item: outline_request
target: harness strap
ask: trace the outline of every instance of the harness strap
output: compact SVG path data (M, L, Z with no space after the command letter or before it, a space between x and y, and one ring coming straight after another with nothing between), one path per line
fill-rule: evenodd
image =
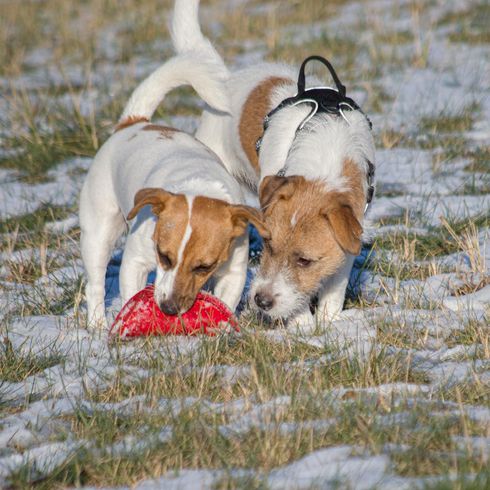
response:
M329 71L334 81L336 86L339 93L344 97L346 96L346 88L340 81L333 67L330 62L326 59L317 55L313 55L308 57L302 62L299 73L297 85L298 89L298 93L303 93L305 90L305 70L306 66L309 61L314 60L318 61L325 65Z
M367 160L368 168L366 176L368 185L366 199L365 214L368 208L371 203L374 196L375 188L374 182L375 170L375 165L369 160Z

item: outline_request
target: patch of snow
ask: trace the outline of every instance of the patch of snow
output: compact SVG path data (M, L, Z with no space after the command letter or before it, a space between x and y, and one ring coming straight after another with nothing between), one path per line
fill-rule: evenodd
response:
M270 488L279 490L309 488L313 486L338 485L352 486L360 490L373 488L381 482L389 465L389 460L387 456L356 457L351 455L352 447L348 446L340 446L315 451L288 466L271 471L267 479L268 484Z

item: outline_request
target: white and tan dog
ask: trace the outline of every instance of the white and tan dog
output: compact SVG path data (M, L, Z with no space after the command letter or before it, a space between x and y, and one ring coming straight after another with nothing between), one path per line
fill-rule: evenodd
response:
M231 99L231 114L218 114L209 110L204 113L196 137L215 151L236 178L257 191L272 238L266 241L260 268L251 289L251 295L257 307L272 317L314 323L309 306L313 298L317 298L319 320L334 319L342 309L349 275L355 255L360 251L363 219L368 196L373 191L372 178L374 158L374 144L368 120L358 108L344 112L343 117L336 114L319 113L310 119L311 104L287 105L271 115L264 133L263 124L266 116L283 101L297 94L298 69L286 65L269 63L259 63L231 74L227 83ZM199 31L198 18L183 7L187 2L177 0L176 11L179 21L176 25L181 34L177 39L183 39L184 31L189 37L185 44L176 44L177 52L200 40L191 35ZM256 143L261 136L260 153L256 153ZM313 79L314 86L322 85L318 80Z
M218 111L230 110L224 80L227 74L222 62L199 32L193 35L199 37L199 49L182 50L181 54L171 59L145 80L131 96L115 132L97 153L82 190L80 203L81 249L88 280L86 290L89 323L106 325L104 302L104 282L107 264L116 241L126 229L129 221L130 231L126 242L120 273L120 289L123 302L145 286L148 273L156 268L155 300L164 312L173 315L183 313L191 307L200 288L212 277L215 283L213 292L234 311L238 303L245 283L248 257L247 224L252 222L264 235L268 236L258 211L243 205L243 196L239 185L227 172L215 154L192 136L169 127L150 124L151 116L168 91L183 84L190 84L212 108Z

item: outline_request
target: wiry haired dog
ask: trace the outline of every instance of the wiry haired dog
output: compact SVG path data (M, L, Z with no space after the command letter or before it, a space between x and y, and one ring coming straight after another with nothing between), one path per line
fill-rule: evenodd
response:
M251 296L256 306L271 317L311 322L310 304L313 298L317 299L319 320L332 320L342 309L350 270L355 256L360 251L364 211L373 194L374 144L369 122L357 105L345 95L345 89L331 69L337 88L323 87L319 80L313 79L314 89L307 89L299 83L297 69L281 64L259 63L231 74L227 82L231 100L231 114L218 114L209 110L204 113L196 136L219 155L231 173L243 183L257 190L271 238L265 241L265 247L259 270L251 289ZM179 17L177 40L183 40L185 32L189 37L185 44L176 44L178 50L190 45L199 46L199 39L193 37L192 32L199 32L198 18L183 6L193 2L176 1L176 13ZM318 60L331 67L326 60L314 56Z
M183 313L191 307L199 290L211 278L215 279L214 293L234 311L238 303L245 283L248 257L247 225L251 221L264 236L269 237L259 211L240 204L243 200L240 186L228 173L215 154L192 136L172 128L149 123L151 116L168 91L183 84L190 84L212 109L223 112L230 109L224 81L228 73L211 46L198 30L192 34L200 43L196 48L182 49L179 55L171 59L146 79L133 93L113 134L96 155L82 190L80 203L81 249L88 280L86 290L89 323L105 325L104 298L104 281L107 264L116 241L129 225L130 230L126 243L120 273L120 289L123 302L145 286L148 272L156 268L155 301L165 313L173 315Z

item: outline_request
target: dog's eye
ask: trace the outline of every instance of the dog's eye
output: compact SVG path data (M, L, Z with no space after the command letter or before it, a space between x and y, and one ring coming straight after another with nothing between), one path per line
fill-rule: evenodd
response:
M212 263L214 264L205 265L207 264L202 264L193 268L192 271L194 273L199 275L203 275L207 274L215 267L216 263Z
M304 268L310 266L313 262L313 260L305 258L306 257L299 257L296 262L297 262L297 265Z
M172 263L169 257L166 253L164 253L159 250L158 249L158 254L159 260L163 267L168 268L172 268Z

